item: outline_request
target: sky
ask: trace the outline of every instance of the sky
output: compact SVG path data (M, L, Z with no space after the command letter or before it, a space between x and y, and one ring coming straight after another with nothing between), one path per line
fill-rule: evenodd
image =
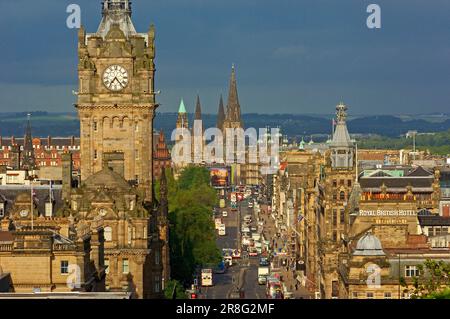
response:
M414 114L450 111L450 1L445 0L221 0L133 0L133 22L138 32L146 32L153 22L156 27L156 89L162 91L158 98L161 112L176 112L182 97L189 112L194 112L196 94L200 95L204 113L216 113L220 94L226 98L232 63L236 65L239 96L243 113L270 113L327 114L334 112L335 105L342 101L349 106L349 112L356 114ZM101 20L101 0L16 0L12 1L0 0L0 55L0 112L29 111L74 112L72 90L77 90L77 30L66 28L67 6L72 3L80 5L82 12L82 23L89 32L95 32ZM381 29L369 29L365 23L369 14L365 11L371 2L381 6Z

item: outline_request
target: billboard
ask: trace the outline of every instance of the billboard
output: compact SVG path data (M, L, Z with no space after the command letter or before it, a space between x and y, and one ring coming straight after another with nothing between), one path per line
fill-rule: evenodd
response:
M221 188L228 187L229 183L229 176L230 176L229 172L227 168L210 168L210 171L211 185L216 188Z

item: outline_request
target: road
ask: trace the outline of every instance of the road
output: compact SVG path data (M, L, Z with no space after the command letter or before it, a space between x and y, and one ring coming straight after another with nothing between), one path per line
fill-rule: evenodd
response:
M259 257L251 257L248 259L243 259L235 260L236 263L224 274L214 274L215 286L201 289L206 299L227 299L229 295L236 287L243 288L246 299L261 299L265 298L265 286L259 285L257 279L258 273ZM239 244L240 228L244 215L251 214L254 220L253 224L256 225L256 218L253 213L253 209L248 209L248 199L239 203L240 212L232 212L230 208L227 208L228 216L223 218L226 228L226 236L219 236L217 243L220 249L227 248L237 249Z

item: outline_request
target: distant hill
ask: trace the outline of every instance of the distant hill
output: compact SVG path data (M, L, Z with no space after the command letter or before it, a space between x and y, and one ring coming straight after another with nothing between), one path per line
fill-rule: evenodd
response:
M350 134L375 134L390 137L396 137L410 130L416 130L420 132L442 132L450 129L450 118L440 116L441 121L437 121L430 116L430 120L425 116L417 116L417 120L410 116L391 116L382 115L378 116L359 116L350 119L348 123ZM280 127L283 133L291 137L315 135L331 135L332 125L331 120L332 116L316 115L272 114L243 114L243 120L245 127L263 128L268 127ZM50 136L79 136L79 121L76 113L60 113L32 112L32 127L33 135L43 137ZM25 131L27 113L11 113L0 113L0 136L23 136ZM154 126L156 130L163 129L168 137L174 128L177 117L177 113L157 113ZM216 115L204 114L203 121L206 128L216 126ZM193 120L193 114L189 114L189 118L191 125Z

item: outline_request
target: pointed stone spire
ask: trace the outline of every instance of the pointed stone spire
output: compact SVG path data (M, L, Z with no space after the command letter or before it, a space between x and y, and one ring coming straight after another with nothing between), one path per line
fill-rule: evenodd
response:
M225 119L225 113L224 108L223 97L221 94L220 99L218 112L217 119L217 129L218 127L221 131L223 128L223 127Z
M24 154L23 167L27 169L34 169L35 167L35 157L32 140L31 129L31 122L30 120L31 114L27 114L27 124L25 137L24 142L24 148L23 150Z
M234 63L232 69L229 88L229 92L227 108L226 120L232 127L236 127L237 123L241 128L243 125L241 118L241 111L239 101L237 88L236 73Z
M197 97L196 105L195 116L195 120L202 120L202 116L201 107L200 98L198 94Z

